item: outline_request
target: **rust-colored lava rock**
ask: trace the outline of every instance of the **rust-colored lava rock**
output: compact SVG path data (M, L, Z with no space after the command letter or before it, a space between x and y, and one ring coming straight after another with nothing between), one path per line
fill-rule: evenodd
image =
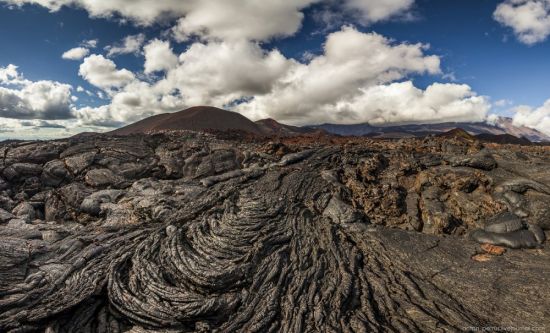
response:
M482 254L477 254L473 256L472 255L472 260L479 262L488 262L492 260L493 259L491 254L487 253L480 253Z
M486 253L497 256L503 255L506 251L507 250L503 247L497 246L490 244L482 244L481 247L481 249L485 251Z
M475 139L451 136L393 140L330 136L320 132L298 136L240 140L237 131L228 136L182 131L124 136L89 135L48 142L0 142L0 332L459 332L471 327L550 327L550 256L545 236L550 224L550 150L545 146L484 145ZM510 249L498 257L479 253L480 243L491 254L501 247Z

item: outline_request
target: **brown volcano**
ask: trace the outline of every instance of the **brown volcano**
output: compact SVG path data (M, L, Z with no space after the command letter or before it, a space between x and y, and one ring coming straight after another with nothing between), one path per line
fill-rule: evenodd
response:
M111 134L120 135L126 135L140 133L149 133L180 130L190 130L194 131L209 130L217 130L221 131L230 130L238 130L256 134L263 134L262 129L256 124L247 118L238 113L224 110L218 108L205 106L198 106L174 113L156 115L142 120L111 132Z

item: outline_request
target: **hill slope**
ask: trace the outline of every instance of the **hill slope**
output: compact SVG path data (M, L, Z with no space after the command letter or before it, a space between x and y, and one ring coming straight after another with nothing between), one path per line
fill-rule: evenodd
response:
M296 135L316 132L317 129L306 127L300 127L288 125L280 123L273 119L269 118L265 119L259 120L255 122L262 130L263 133L274 135L287 136L291 136Z
M262 129L256 124L247 118L235 112L228 111L213 107L199 106L187 109L176 113L155 115L111 132L110 134L121 135L126 135L140 133L147 133L180 130L190 130L194 131L207 130L239 130L255 134L263 134Z

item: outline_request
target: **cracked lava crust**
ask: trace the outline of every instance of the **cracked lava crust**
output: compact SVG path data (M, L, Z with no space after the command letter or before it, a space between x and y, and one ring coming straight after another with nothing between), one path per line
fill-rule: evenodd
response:
M550 257L545 243L550 221L550 150L546 147L484 144L460 138L403 139L395 142L362 138L315 137L280 138L271 142L188 132L118 137L97 135L46 142L8 142L0 144L0 332L432 332L453 332L481 326L550 327Z

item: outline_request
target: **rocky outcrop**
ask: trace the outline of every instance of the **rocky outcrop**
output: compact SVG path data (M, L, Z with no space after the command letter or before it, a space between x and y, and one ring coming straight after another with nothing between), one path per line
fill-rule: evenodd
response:
M0 331L5 332L361 332L407 332L466 331L484 327L517 327L548 328L550 257L546 239L549 222L550 174L546 147L482 146L475 141L432 137L422 140L377 141L365 138L297 137L243 142L192 132L180 133L115 137L97 135L56 141L0 144L0 264Z

